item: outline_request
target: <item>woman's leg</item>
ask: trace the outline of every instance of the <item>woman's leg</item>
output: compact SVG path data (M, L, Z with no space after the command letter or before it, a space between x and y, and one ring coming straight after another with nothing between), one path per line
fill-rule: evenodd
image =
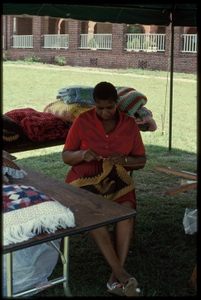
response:
M118 258L122 266L123 266L126 260L127 255L129 250L131 240L133 233L134 222L134 218L130 218L116 223L114 229L114 234L115 250ZM133 204L131 201L127 201L121 204L134 209Z
M107 227L102 227L92 230L89 232L93 240L96 244L102 253L112 270L112 274L108 283L111 284L115 281L119 281L121 283L125 282L130 276L123 268L128 252L133 229L133 219L128 219L123 221L116 223L115 228L115 248L113 246L109 231L108 231ZM133 203L129 201L122 204L133 208Z
M116 254L121 265L123 267L125 263L128 253L133 233L134 223L134 218L131 218L126 220L122 221L116 223L114 229L114 246ZM131 201L128 201L121 204L134 209L134 205ZM112 273L109 282L110 284L116 281L117 281L117 279L114 274L112 271Z
M108 231L107 227L99 227L101 228L94 229L90 231L89 232L93 240L100 250L108 263L111 267L112 271L119 282L125 282L130 276L123 268L120 263L113 246L109 231Z

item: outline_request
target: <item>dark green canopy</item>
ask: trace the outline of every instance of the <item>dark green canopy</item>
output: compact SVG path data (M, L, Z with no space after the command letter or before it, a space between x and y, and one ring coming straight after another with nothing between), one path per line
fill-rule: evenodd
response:
M125 23L130 24L136 24L136 23L148 25L155 25L166 26L170 25L172 19L174 26L185 26L196 27L197 17L197 7L196 3L188 4L184 3L176 4L150 4L129 4L119 4L110 3L94 4L76 4L75 2L71 3L66 4L40 3L33 4L21 3L3 3L3 15L23 15L23 14L39 16L47 16L59 18L70 18L80 20L89 20L97 22ZM172 18L172 13L173 15L173 21Z

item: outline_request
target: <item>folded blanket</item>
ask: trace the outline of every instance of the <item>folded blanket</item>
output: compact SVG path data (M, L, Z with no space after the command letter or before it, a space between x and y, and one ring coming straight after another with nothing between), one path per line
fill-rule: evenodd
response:
M56 101L49 103L51 104L46 105L44 109L43 108L43 112L47 112L52 113L68 122L73 122L77 116L81 113L86 111L94 107L94 106L88 104L82 103L76 103L68 104L63 102L61 99Z
M132 178L127 172L123 166L118 165L114 165L111 161L103 160L102 172L97 173L90 176L84 177L76 180L70 183L72 185L102 196L112 201L117 199L127 193L133 190L135 186L135 182Z
M118 98L117 106L118 106L120 110L126 113L131 116L133 116L136 111L142 106L144 106L147 102L147 97L143 94L132 88L123 86L124 87L118 86L116 86L116 87Z
M86 103L92 105L94 105L93 94L93 89L95 89L91 86L77 85L70 85L72 86L67 86L58 90L58 93L56 97L57 99L61 99L65 102L64 103L70 104L75 103Z
M4 183L7 184L9 183L9 178L6 176L8 175L14 178L23 178L23 177L28 174L22 169L14 162L13 163L12 157L14 156L10 156L9 158L9 154L4 155L3 153L3 157L2 162L3 162L2 167L2 178Z
M37 111L31 108L26 108L24 109L18 109L7 112L6 115L17 122L22 128L27 137L33 141L39 141L52 140L58 138L66 138L69 128L68 122L51 113L46 113Z
M145 107L140 107L136 112L134 115L136 123L139 125L146 124L148 124L148 131L155 131L157 129L157 125L155 121L152 117L152 112Z
M74 227L75 223L74 213L67 207L61 204L50 196L44 194L35 188L31 186L11 184L11 185L3 185L3 199L2 203L3 217L3 244L6 245L25 241L43 232L52 233L61 228Z

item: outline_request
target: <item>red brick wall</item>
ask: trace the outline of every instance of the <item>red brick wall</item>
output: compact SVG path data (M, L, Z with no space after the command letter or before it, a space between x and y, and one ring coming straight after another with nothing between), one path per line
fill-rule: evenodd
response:
M70 20L68 25L69 43L69 51L72 51L74 53L78 48L80 44L80 36L82 27L81 26L81 21L71 20Z
M11 48L12 44L12 38L11 38L13 34L13 18L8 16L3 16L3 28L4 44L4 48L5 50L9 50Z
M58 55L66 57L67 65L74 66L82 66L108 68L119 68L123 69L130 68L143 68L151 70L160 70L165 71L169 70L170 60L171 27L166 27L166 39L165 52L129 52L124 50L126 38L125 35L127 27L125 24L112 24L112 50L97 50L79 49L80 37L82 25L82 22L70 19L68 21L69 49L66 50L62 49L58 50L54 49L43 49L43 38L40 36L44 34L45 18L39 17L33 17L32 23L32 27L34 38L34 49L15 49L11 48L12 25L12 17L8 16L7 19L7 47L9 60L22 60L30 54L34 52L36 56L40 57L42 62L51 63L54 61L54 57ZM183 27L174 27L174 72L182 72L195 74L197 71L197 54L191 54L181 53L181 34L184 32ZM5 38L6 36L6 16L3 16L3 32Z
M41 30L43 29L44 31L44 19L40 18L34 16L33 19L33 41L34 49L31 51L35 53L36 52L41 51L41 47L42 43L41 45L42 40L41 36L42 32Z
M110 54L110 58L113 59L112 55L116 54L120 54L122 55L124 48L124 36L123 32L125 31L124 29L126 25L124 24L113 24L112 29L112 54L111 56Z

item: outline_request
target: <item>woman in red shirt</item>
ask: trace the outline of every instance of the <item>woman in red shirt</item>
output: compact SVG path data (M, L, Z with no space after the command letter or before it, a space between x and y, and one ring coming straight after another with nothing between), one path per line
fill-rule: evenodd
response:
M63 161L72 167L68 173L65 182L70 183L76 180L102 171L102 166L103 158L109 160L114 164L123 166L127 171L143 168L146 162L145 150L139 130L134 118L127 115L119 110L117 106L117 92L115 88L111 83L105 82L100 82L95 87L93 93L95 108L89 110L77 116L72 125L67 136L64 148L62 154ZM108 292L124 296L138 296L136 289L138 284L135 278L130 276L123 268L128 253L133 231L134 223L133 218L115 223L114 230L115 244L113 246L109 232L106 226L89 231L92 238L102 253L112 269L112 273L108 280L107 287ZM125 194L114 201L131 208L136 209L136 204L135 189Z

